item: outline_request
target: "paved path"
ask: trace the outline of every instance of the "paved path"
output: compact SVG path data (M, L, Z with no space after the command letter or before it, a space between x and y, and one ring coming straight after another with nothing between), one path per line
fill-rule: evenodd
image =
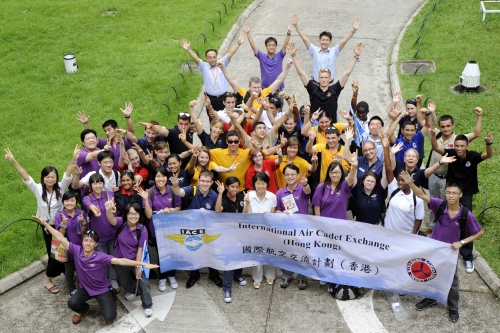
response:
M359 300L341 303L333 299L317 281L310 281L307 290L300 292L294 279L288 289L263 284L261 290L254 290L250 283L246 287L234 286L232 303L224 304L221 290L212 284L204 273L198 284L187 291L184 286L188 276L183 272L177 273L180 286L176 291L169 288L164 294L157 290L157 280L152 281L155 318L146 321L138 303L124 301L122 291L116 323L106 327L99 314L97 303L91 301L91 311L79 325L73 326L70 321L72 313L66 306L68 296L62 292L53 296L43 288L44 274L40 274L23 284L0 296L0 326L2 331L19 332L56 332L69 329L76 332L150 332L400 332L500 332L498 317L500 306L490 290L476 273L466 274L461 262L459 268L461 287L461 321L453 325L447 318L447 311L441 304L424 312L415 312L414 305L419 299L412 296L402 296L402 303L409 315L405 322L396 321L384 292L372 291ZM351 50L357 41L365 43L363 54L340 98L340 108L348 108L351 94L350 85L352 79L359 80L360 91L359 99L369 102L371 114L379 114L385 117L385 109L390 102L391 88L389 82L389 58L395 39L404 25L423 2L422 0L410 1L381 0L375 1L349 0L326 1L275 0L264 1L248 17L256 44L263 48L264 38L273 35L282 43L292 14L298 13L301 27L308 34L311 41L315 42L320 31L331 30L335 41L339 41L350 28L353 17L359 17L362 23L358 33L346 46L338 59L336 71L339 77L352 55ZM258 62L246 42L235 56L229 68L243 86L249 77L259 73ZM293 68L286 82L288 92L295 93L300 101L306 100L307 94ZM299 45L299 57L307 72L311 73L311 60L295 31L291 38ZM54 282L64 290L64 277L59 277ZM251 283L248 269L243 271Z

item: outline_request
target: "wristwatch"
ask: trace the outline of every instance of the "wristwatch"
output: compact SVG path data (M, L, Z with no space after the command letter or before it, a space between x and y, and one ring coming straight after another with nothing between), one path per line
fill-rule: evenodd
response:
M466 244L465 240L461 240L460 242L463 246L464 245Z

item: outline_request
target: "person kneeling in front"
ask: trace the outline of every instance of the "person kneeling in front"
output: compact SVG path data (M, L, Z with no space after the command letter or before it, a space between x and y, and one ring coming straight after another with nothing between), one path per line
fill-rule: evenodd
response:
M148 264L142 262L121 258L117 258L95 250L99 239L98 234L93 230L87 230L82 236L82 246L76 245L70 242L58 231L51 226L40 217L33 216L36 220L50 232L63 246L67 250L69 255L74 261L79 280L79 286L76 293L72 295L68 302L68 307L77 313L72 318L73 324L78 324L89 310L89 306L86 301L95 297L100 306L102 314L106 322L109 323L115 319L117 315L115 303L115 296L106 275L106 268L111 265L134 266L143 266L150 269L159 267L158 265Z

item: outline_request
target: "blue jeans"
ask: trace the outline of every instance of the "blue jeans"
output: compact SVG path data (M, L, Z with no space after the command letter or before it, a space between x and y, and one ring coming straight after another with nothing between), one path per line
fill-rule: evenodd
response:
M135 267L129 266L118 266L115 268L119 284L124 288L127 293L135 294L137 283L135 271L136 271ZM140 279L137 290L137 294L141 295L142 307L146 309L152 308L153 303L151 293L150 285L150 281L143 274Z
M114 240L112 240L102 243L98 243L97 246L96 250L100 252L105 253L109 255L113 255L114 246ZM116 274L115 270L113 266L109 266L107 269L107 275L109 280L116 280Z
M282 278L286 278L291 279L293 276L294 272L283 269L282 270ZM306 279L306 276L297 273L297 280L301 280Z
M234 279L241 277L242 273L242 269L238 269L234 270L224 271L223 276L223 292L227 291L231 292L232 288L232 283L233 277L234 275Z

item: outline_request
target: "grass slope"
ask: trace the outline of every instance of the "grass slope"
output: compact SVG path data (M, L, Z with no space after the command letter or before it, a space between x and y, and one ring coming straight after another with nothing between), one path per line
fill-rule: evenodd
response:
M478 1L470 0L457 1L451 0L441 0L430 15L422 32L421 58L425 60L434 60L436 65L436 73L427 73L426 77L431 88L428 95L427 83L423 84L421 93L437 102L437 115L451 114L455 119L457 133L471 133L475 122L474 106L479 106L484 109L482 137L472 142L469 149L481 152L485 152L484 137L487 131L497 131L493 147L494 157L480 164L478 178L487 191L487 195L480 193L475 196L474 205L474 212L476 216L486 207L500 204L500 189L498 185L500 164L498 141L500 137L498 130L498 104L500 100L498 81L500 74L500 54L498 50L498 31L500 31L500 15L489 14L483 23L478 12ZM500 236L500 227L496 222L500 217L500 210L490 209L481 222L486 234L474 244L498 275L500 275L500 247L498 243ZM468 94L456 95L451 92L450 87L459 82L459 78L468 60L477 60L481 71L481 84L487 87L488 92L480 94ZM415 19L406 32L400 48L399 61L412 60L416 50L414 43L417 38L424 18L434 1L430 0ZM419 93L417 89L421 81L421 75L406 75L400 72L400 81L404 99ZM426 152L430 152L430 144L427 143Z
M166 100L168 88L174 84L182 62L191 59L179 45L178 40L185 38L191 41L192 48L196 48L196 37L205 30L206 22L213 20L215 11L222 9L222 25L217 14L214 34L209 24L206 43L200 42L200 54L207 48L218 48L238 17L252 1L246 0L226 1L228 14L223 13L222 0L119 1L115 0L60 1L38 0L5 0L0 3L0 19L2 26L0 33L0 78L0 104L2 108L0 142L2 148L9 147L20 163L37 182L45 165L55 165L61 174L66 167L75 144L80 143L79 135L83 127L75 119L77 111L85 110L91 116L91 125L102 136L101 124L107 119L114 118L124 127L125 123L119 108L123 108L126 101L134 102L133 121L158 119L158 106ZM0 234L0 279L36 260L46 251L39 231L35 237L35 223L21 222L13 225ZM13 167L4 159L0 159L2 182L0 189L0 229L12 221L22 217L29 217L36 212L36 202ZM180 84L179 101L171 97L171 113L165 106L161 108L161 122L165 125L173 125L176 113L187 108L188 102L197 96L202 83L201 75L186 73L186 84ZM63 55L74 52L79 67L78 72L69 75L64 72ZM102 16L105 11L115 11L115 16Z

